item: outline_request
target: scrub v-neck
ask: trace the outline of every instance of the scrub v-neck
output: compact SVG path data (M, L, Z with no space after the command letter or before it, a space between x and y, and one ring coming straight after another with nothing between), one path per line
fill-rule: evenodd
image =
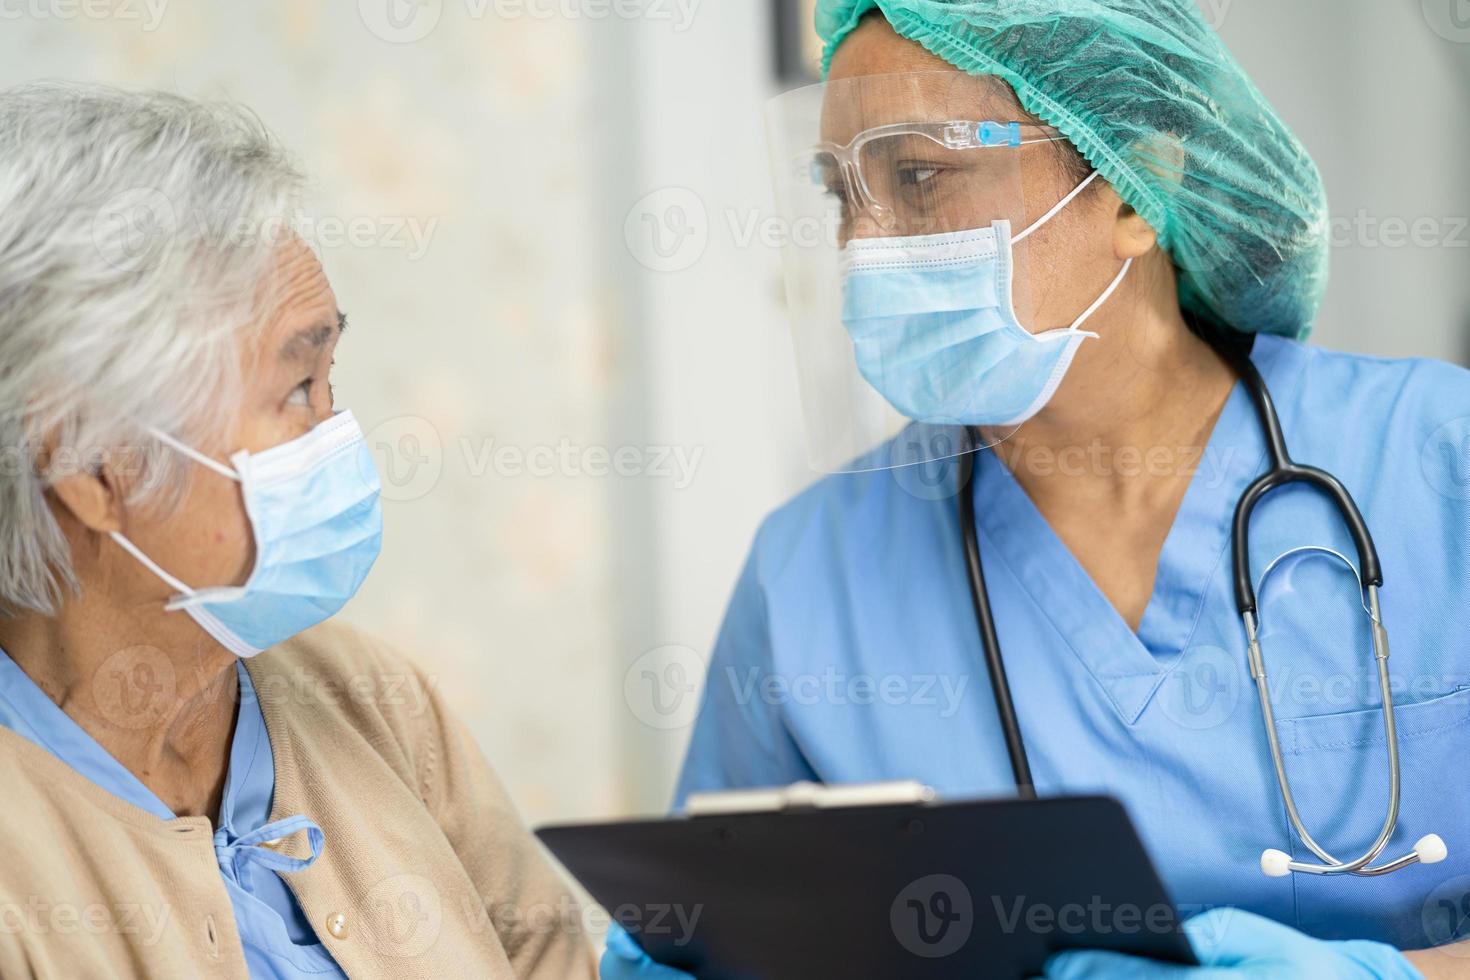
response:
M995 453L981 453L972 490L975 495L977 522L984 540L1011 569L1026 592L1109 695L1122 717L1134 722L1174 660L1187 648L1213 579L1227 560L1235 502L1266 463L1266 446L1251 398L1241 382L1236 383L1216 422L1160 552L1153 588L1137 633L1128 624L1046 520ZM1283 391L1298 376L1306 356L1304 348L1269 337L1258 338L1251 356L1269 389ZM1277 400L1284 426L1289 426L1293 401Z

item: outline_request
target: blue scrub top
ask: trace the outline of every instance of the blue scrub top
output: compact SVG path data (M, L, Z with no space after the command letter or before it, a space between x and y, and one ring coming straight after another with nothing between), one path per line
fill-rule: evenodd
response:
M1371 938L1413 949L1460 938L1470 884L1470 421L1470 374L1442 363L1350 357L1263 335L1252 355L1275 399L1292 456L1335 473L1355 497L1377 542L1385 580L1381 595L1402 760L1402 811L1385 857L1397 857L1430 831L1447 841L1449 858L1375 878L1262 874L1260 852L1272 847L1315 861L1290 830L1268 750L1230 576L1231 521L1238 497L1268 464L1261 426L1239 384L1223 410L1162 550L1152 595L1137 633L1130 629L993 453L978 456L973 487L984 567L1022 731L1041 794L1104 792L1124 801L1182 912L1222 905L1245 907L1323 938ZM814 781L922 780L950 798L1013 793L1014 787L977 635L955 506L957 467L951 464L826 477L765 521L734 593L713 657L678 793ZM1309 488L1296 485L1270 494L1257 508L1250 533L1253 578L1284 554L1260 590L1262 644L1286 763L1303 821L1318 842L1344 861L1366 850L1383 823L1388 801L1388 767L1368 621L1353 572L1336 557L1302 548L1330 548L1357 564L1356 552L1335 508ZM1054 460L1022 455L1026 466L1167 467L1190 456L1187 446Z
M256 980L284 980L346 978L328 951L318 940L295 898L277 872L288 873L311 865L325 843L320 827L300 815L268 823L275 783L273 754L258 699L247 671L238 663L240 702L214 844L220 871L233 908L250 976ZM4 652L0 649L0 724L47 750L101 788L163 821L176 818L169 808L55 704ZM258 845L304 832L312 849L310 858L294 859Z

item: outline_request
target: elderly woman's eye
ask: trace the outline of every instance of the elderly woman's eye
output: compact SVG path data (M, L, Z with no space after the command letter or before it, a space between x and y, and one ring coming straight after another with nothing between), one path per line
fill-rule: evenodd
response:
M310 393L313 382L313 378L306 378L294 387L286 399L286 404L293 406L310 406Z

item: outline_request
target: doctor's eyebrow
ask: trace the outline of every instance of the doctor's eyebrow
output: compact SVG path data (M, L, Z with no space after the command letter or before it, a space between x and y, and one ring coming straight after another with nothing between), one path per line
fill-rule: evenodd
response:
M311 359L332 340L346 331L348 321L345 313L339 311L335 322L323 322L302 329L287 340L279 350L279 359L289 361L302 361Z

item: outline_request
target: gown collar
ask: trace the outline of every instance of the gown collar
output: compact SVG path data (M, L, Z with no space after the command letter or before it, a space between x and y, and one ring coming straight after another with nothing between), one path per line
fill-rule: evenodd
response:
M0 724L45 749L81 776L129 804L161 820L171 820L176 817L169 808L131 772L113 757L51 699L4 651L0 648Z
M1019 483L993 452L982 453L975 470L976 522L982 536L982 553L993 554L1003 562L1109 697L1118 713L1129 723L1135 722L1174 661L1187 649L1213 581L1226 570L1235 501L1266 464L1266 445L1255 410L1242 383L1237 381L1216 423L1161 551L1153 590L1138 631L1134 633L1039 512ZM1290 395L1309 353L1300 345L1272 337L1258 337L1251 355L1276 402L1284 430L1291 431L1295 401Z
M253 862L277 871L295 871L309 866L322 851L322 830L305 817L293 816L268 823L275 784L273 756L260 705L248 671L237 661L240 702L222 799L214 836L216 857L222 869L234 881L240 880L245 866ZM56 704L19 666L0 648L0 724L50 752L69 767L101 789L161 820L177 819L171 809ZM306 833L307 858L288 857L269 846L296 833Z

